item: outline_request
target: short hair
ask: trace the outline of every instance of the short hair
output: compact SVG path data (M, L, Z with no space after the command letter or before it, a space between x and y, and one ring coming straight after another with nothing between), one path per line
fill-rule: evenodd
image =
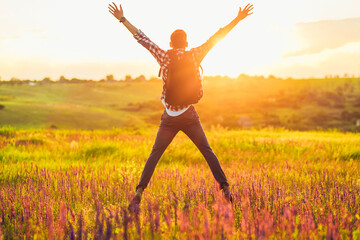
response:
M171 35L171 37L170 37L173 48L185 48L187 45L187 35L184 30L178 29L179 30L175 30Z

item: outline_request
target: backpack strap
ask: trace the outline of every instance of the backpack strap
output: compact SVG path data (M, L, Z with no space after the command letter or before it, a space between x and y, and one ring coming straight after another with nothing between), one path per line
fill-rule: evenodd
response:
M201 78L203 75L203 69L201 65L201 63L199 66L201 70Z

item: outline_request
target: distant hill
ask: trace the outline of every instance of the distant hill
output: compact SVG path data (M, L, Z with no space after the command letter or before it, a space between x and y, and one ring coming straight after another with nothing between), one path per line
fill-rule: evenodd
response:
M360 115L360 78L296 79L280 79L273 77L252 77L245 75L241 75L237 78L233 78L217 76L204 78L204 98L195 106L205 127L216 126L221 126L229 128L259 128L271 126L297 130L332 129L338 129L342 131L360 131ZM10 125L22 128L98 129L110 129L114 127L127 127L134 128L159 124L163 106L159 99L162 89L162 81L132 82L84 82L78 81L74 83L44 82L25 82L17 81L16 83L0 82L0 126Z

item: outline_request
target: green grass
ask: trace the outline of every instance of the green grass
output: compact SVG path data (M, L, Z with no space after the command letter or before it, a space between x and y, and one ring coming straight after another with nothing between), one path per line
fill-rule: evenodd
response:
M144 118L148 112L132 112L130 115L127 110L122 110L130 103L142 102L148 100L155 100L161 90L157 84L146 83L146 86L140 83L135 85L127 83L112 85L97 83L90 84L54 84L34 86L23 85L12 86L0 85L0 96L4 96L0 102L5 108L0 111L0 125L5 125L10 124L17 127L26 128L47 128L53 125L58 128L67 129L107 129L115 127L131 126L136 123L140 127L145 124Z

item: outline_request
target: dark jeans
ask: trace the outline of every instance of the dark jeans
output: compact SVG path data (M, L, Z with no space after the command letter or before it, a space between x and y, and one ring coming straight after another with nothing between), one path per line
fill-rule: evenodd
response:
M181 130L190 138L200 151L206 160L216 181L219 183L221 188L224 186L229 186L225 175L216 156L209 145L205 134L201 125L199 117L194 107L192 106L179 116L173 117L168 115L165 110L161 117L161 121L155 142L150 155L145 165L139 184L136 188L137 189L141 187L146 188L152 176L156 166L160 158L177 133Z

